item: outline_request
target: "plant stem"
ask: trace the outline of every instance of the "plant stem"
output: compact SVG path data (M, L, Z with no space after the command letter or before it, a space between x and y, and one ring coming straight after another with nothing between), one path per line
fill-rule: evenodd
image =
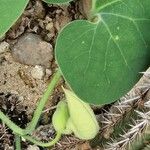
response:
M35 129L40 117L42 113L42 111L46 103L47 102L49 97L52 93L54 89L54 88L60 79L61 75L60 71L58 70L55 74L52 80L48 86L48 87L40 101L37 107L37 108L34 113L32 121L31 121L26 129L25 129L27 134L30 133Z
M44 147L48 147L52 146L58 142L61 137L61 133L57 133L56 137L51 141L47 143L41 142L37 140L30 136L23 136L23 138L39 146Z
M0 111L0 119L14 132L20 135L25 135L31 133L35 128L42 113L42 111L47 101L48 101L49 95L51 95L54 89L54 88L58 82L61 76L61 74L59 70L55 73L55 74L46 91L40 101L37 107L37 108L34 113L32 121L30 122L26 129L23 129L18 126L9 119L9 117L7 117L4 113Z
M15 149L17 150L21 150L21 139L19 135L15 135Z
M96 0L92 0L92 12L94 12L96 7Z
M7 117L4 113L0 111L0 118L12 131L13 129L13 132L20 135L24 135L25 133L24 129L22 129L10 120L9 117Z

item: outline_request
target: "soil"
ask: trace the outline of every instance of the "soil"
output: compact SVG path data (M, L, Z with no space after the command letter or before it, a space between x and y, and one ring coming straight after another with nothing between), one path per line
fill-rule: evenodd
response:
M89 4L85 3L83 5L83 0L78 0L71 2L67 5L48 5L40 0L30 0L29 4L23 14L15 24L0 41L0 110L6 114L18 125L23 128L31 121L32 115L35 109L37 104L51 79L51 78L57 67L53 56L49 61L49 64L45 66L40 62L40 64L38 63L39 58L34 60L34 64L32 64L33 61L31 60L31 64L28 64L29 61L25 58L22 62L20 59L16 59L13 52L14 48L18 43L23 36L30 34L38 35L42 43L50 44L52 47L52 55L54 55L54 51L55 41L58 33L67 23L77 19L85 19L88 15L87 11ZM33 134L36 138L41 140L48 141L53 138L55 133L53 128L51 124L51 118L57 104L64 96L62 91L61 86L65 84L63 78L55 89L47 104L44 109L38 128ZM105 137L106 140L113 131L112 126L121 118L110 117L108 111L115 114L120 112L115 111L124 108L119 108L122 102L114 103L114 107L112 107L112 104L102 107L92 106L95 113L98 117L105 122L104 124L101 124L102 129L98 138ZM54 150L100 150L100 147L92 148L92 147L95 142L100 142L95 139L92 141L87 141L79 140L72 135L70 136L63 136L59 142L51 149ZM6 127L1 121L0 124L0 150L14 150L14 136L11 130ZM22 144L22 150L38 150L42 148L34 146L30 143L23 141ZM147 85L145 90L142 86L142 92L137 87L136 91L132 91L128 96L133 94L134 92L139 94L143 95L148 91L149 87ZM141 99L139 99L133 104L132 102L131 106L137 106L141 105ZM33 49L32 47L32 53L36 53L38 46ZM105 124L109 120L110 120L109 124ZM107 130L107 135L103 132ZM126 113L129 109L125 110ZM36 69L43 68L40 70ZM49 150L48 149L42 149L44 150ZM115 109L118 107L119 109ZM145 83L145 77L144 80Z

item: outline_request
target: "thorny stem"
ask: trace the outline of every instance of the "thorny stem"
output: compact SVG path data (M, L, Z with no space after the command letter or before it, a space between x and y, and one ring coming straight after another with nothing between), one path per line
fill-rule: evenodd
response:
M61 76L61 74L59 70L55 73L55 74L46 91L40 101L37 107L37 108L34 113L33 118L29 125L26 129L23 129L18 126L9 119L4 113L0 111L0 118L13 132L22 136L23 135L25 135L31 133L35 128L42 113L42 111L49 97L49 95L51 95L54 89L54 88L58 82Z
M15 135L15 149L17 150L21 150L21 139L19 135Z
M23 138L39 146L44 147L49 147L54 145L58 142L61 137L61 133L57 133L56 137L51 141L47 143L44 143L37 140L30 136L23 136Z
M145 148L148 144L150 140L150 134L148 133L143 133L143 135L139 136L135 142L133 142L133 143L130 147L131 150L141 150ZM148 130L147 132L149 132Z

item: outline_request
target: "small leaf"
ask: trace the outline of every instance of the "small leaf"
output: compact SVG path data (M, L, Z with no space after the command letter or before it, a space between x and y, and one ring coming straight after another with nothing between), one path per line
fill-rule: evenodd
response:
M103 104L110 103L118 99L129 91L135 84L141 76L139 72L145 71L150 64L150 4L150 0L101 0L97 5L96 11L98 12L99 21L95 23L90 22L85 20L75 21L67 25L60 33L57 39L55 50L56 50L56 56L57 62L59 66L66 81L67 81L71 88L79 98L90 103Z
M99 126L94 114L93 110L90 108L89 104L85 103L81 100L72 92L66 89L64 89L65 95L67 100L68 106L70 117L67 124L66 130L70 131L72 130L76 137L77 137L81 139L87 139L85 140L91 139L95 137L99 130Z
M56 4L63 3L67 3L73 0L43 0L44 2L52 4Z
M67 103L65 101L61 101L57 104L57 108L54 114L53 113L52 122L54 127L57 132L62 133L63 133L64 129L65 130L67 122L69 118L69 115Z
M20 16L24 10L27 4L28 4L28 0L1 0L0 3L0 39L3 35L4 37L4 35L17 20Z

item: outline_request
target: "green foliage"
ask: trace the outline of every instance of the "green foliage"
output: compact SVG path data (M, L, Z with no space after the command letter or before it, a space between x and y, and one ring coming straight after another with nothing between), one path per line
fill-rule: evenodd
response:
M48 147L54 145L60 138L62 134L70 134L73 132L75 136L81 139L93 139L99 131L99 126L93 111L88 103L81 101L81 99L89 103L104 104L112 102L120 97L130 90L140 77L139 72L144 71L148 67L150 55L149 51L150 47L150 34L149 30L150 24L150 8L149 6L150 0L101 0L89 0L92 5L89 16L89 21L85 20L75 21L67 25L59 34L56 44L56 58L63 75L66 80L75 94L68 90L64 90L67 102L61 101L58 105L55 113L54 113L52 121L57 133L55 138L51 142L45 143L39 141L33 138L31 134L35 129L44 107L55 86L59 80L61 75L59 71L57 72L52 80L33 115L33 119L25 129L20 128L15 124L5 115L0 110L0 118L16 135L16 145L17 149L20 149L20 137L21 137L37 145L44 147ZM133 148L149 148L149 146L145 145L145 141L150 141L149 130L149 116L150 112L144 113L139 112L142 118L141 120L137 120L135 116L131 115L138 121L134 121L134 124L127 133L118 138L123 129L119 127L115 129L115 122L120 123L121 127L128 125L130 121L124 119L122 125L120 120L121 120L124 113L130 112L130 106L135 109L134 105L131 102L128 106L124 104L134 99L128 99L118 109L121 114L113 113L110 109L110 113L107 112L102 118L106 128L102 128L107 138L109 133L107 129L109 128L114 130L113 136L116 137L118 142L113 142L110 148L118 147L121 143L126 142L121 146L128 146L132 140ZM0 38L4 35L20 16L27 4L29 0L0 0ZM43 0L48 3L67 3L72 0ZM129 143L125 141L128 139Z
M29 1L30 0L1 0L0 3L0 38L8 31L21 15L23 12ZM43 0L48 3L54 3L52 4L59 3L57 4L62 3L67 3L73 0Z
M101 0L103 1L97 1L95 11L99 20L99 21L93 23L85 20L75 21L67 25L60 33L57 39L56 48L56 58L63 75L65 79L68 83L73 91L83 100L90 103L101 104L111 103L119 98L129 91L133 86L137 82L141 76L140 76L139 72L146 70L150 63L150 52L149 54L150 46L150 34L149 30L150 24L150 0L146 0L142 1L138 0L111 0L107 1Z
M0 0L0 38L2 37L17 20L23 12L28 2L28 0Z
M54 114L53 115L52 122L54 127L57 132L64 133L62 132L66 129L66 125L69 117L69 113L67 103L64 101L60 101L57 106L57 108Z
M57 4L62 3L66 3L71 1L73 0L42 0L46 2L46 3Z
M49 98L49 97L52 93L54 89L54 88L60 79L61 76L60 71L57 71L57 72L52 79L47 89L43 95L43 96L39 102L37 107L34 113L33 117L31 121L25 129L23 129L18 126L7 117L4 113L0 111L0 118L3 122L4 123L11 129L16 136L16 146L19 147L19 143L20 139L19 137L22 137L27 140L37 145L44 147L49 147L55 144L60 139L61 135L61 133L57 132L56 137L51 141L47 143L44 143L37 140L32 137L31 134L35 129L39 120L40 117L42 113L42 111L45 105Z
M80 99L72 92L66 89L64 89L65 94L68 105L69 112L70 118L68 120L66 127L67 132L72 133L69 131L72 131L75 135L77 137L80 139L82 139L86 140L94 138L97 134L99 130L99 126L93 111L90 106L90 105L84 102Z
M65 94L67 103L64 101L60 101L57 106L57 108L52 118L53 125L55 129L58 133L67 134L69 134L74 133L77 138L87 140L94 138L98 132L99 130L99 126L92 109L91 110L90 105L84 102L80 99L72 92L66 89L64 89Z

